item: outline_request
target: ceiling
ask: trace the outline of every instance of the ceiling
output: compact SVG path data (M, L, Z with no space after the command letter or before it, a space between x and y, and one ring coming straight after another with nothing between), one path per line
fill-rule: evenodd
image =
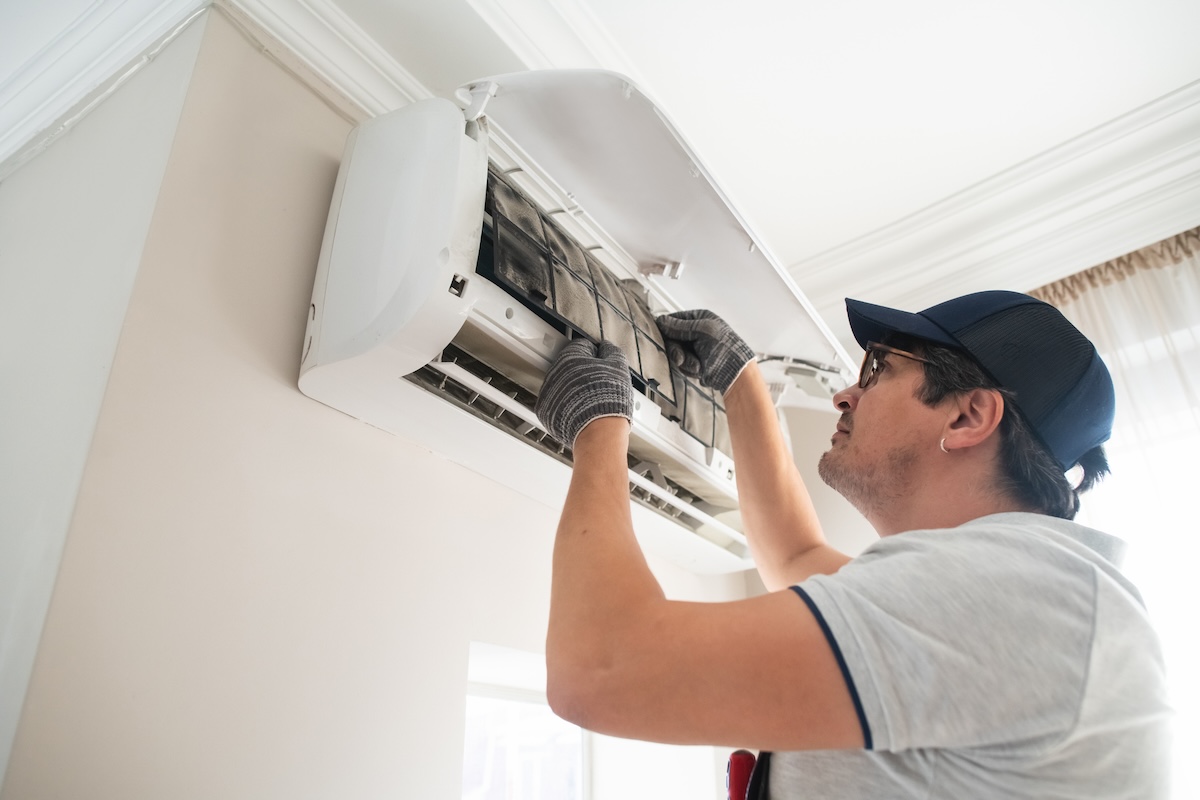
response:
M213 2L265 31L306 67L374 114L429 93L444 96L473 79L525 69L597 67L625 73L663 108L782 269L786 269L841 339L851 345L841 302L846 295L916 310L963 292L992 288L1028 290L1200 224L1200 3L1195 0L1011 0L1002 4L953 0L862 1L764 0L701 4L679 0L64 0L4 9L0 22L0 159L11 171L15 153L40 138L100 86Z
M526 68L603 67L627 74L664 109L749 223L843 339L842 300L847 294L916 310L965 291L993 288L1028 290L1200 223L1200 194L1189 195L1181 210L1114 238L1110 207L1090 240L1079 225L1080 189L1104 190L1138 177L1128 169L1200 138L1196 112L1200 97L1200 4L1191 0L1012 0L1003 4L941 0L834 2L755 0L703 6L678 0L336 0L339 8L435 94L445 95L472 79ZM1028 257L1056 223L1076 225L1070 238L1036 258ZM1133 142L1124 128L1154 127L1169 145ZM1150 104L1155 123L1121 118ZM1018 257L1003 259L1003 234ZM1113 163L1080 165L1083 156Z

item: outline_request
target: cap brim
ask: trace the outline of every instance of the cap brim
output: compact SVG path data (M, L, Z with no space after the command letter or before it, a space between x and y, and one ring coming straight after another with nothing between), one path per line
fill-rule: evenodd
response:
M899 310L846 298L848 320L853 333L860 346L866 349L869 342L881 342L889 333L898 333L953 347L961 347L960 343L929 319L919 314Z

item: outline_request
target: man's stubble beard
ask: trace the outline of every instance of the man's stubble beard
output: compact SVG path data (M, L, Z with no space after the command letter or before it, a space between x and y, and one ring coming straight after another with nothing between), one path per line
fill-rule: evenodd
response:
M906 492L908 468L916 461L917 453L915 445L901 445L890 450L880 459L861 465L847 464L847 449L831 449L823 454L818 463L818 474L825 483L840 494L865 516L869 516L885 507L890 501L904 496Z

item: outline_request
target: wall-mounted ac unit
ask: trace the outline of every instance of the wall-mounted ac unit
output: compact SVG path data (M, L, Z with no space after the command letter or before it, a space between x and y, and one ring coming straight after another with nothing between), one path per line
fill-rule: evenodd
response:
M597 71L542 71L492 78L461 89L457 103L437 98L420 102L359 125L348 139L322 246L305 343L299 388L314 399L427 447L555 508L562 503L572 454L545 435L532 411L546 369L569 336L617 341L629 357L636 398L629 473L637 532L647 548L695 572L729 572L752 565L739 525L733 463L721 398L670 368L654 315L687 308L710 308L725 317L758 352L790 354L767 362L789 402L827 408L849 374L851 362L796 287L747 227L659 109L623 76Z

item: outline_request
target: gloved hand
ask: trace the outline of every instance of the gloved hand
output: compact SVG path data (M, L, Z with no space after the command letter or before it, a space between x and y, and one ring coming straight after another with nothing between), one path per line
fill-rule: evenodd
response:
M665 340L668 358L685 376L699 379L702 384L722 393L726 392L747 364L754 359L754 353L741 337L722 319L709 310L690 310L659 316L657 322Z
M626 356L617 345L603 340L598 347L585 339L576 339L562 349L548 372L534 410L538 418L552 438L572 448L580 431L590 422L600 417L619 416L631 421L633 410L633 397L631 377Z

